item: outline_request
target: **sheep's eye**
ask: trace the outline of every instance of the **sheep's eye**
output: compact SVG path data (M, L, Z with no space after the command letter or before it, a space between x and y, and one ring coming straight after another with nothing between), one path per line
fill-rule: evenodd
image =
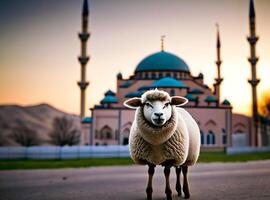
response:
M144 104L148 107L154 108L153 107L150 103L149 103L148 102Z
M163 108L163 109L169 106L169 103L165 103L164 107Z

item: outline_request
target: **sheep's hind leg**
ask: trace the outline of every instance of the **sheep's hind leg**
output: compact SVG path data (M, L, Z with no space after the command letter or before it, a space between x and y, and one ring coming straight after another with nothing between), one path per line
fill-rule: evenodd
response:
M166 165L164 169L164 171L166 182L166 186L165 191L167 198L167 200L172 200L172 191L171 191L169 178L170 176L170 170L171 166L170 165Z
M176 178L176 184L175 188L178 194L178 196L181 196L181 185L180 180L181 170L181 166L177 167L175 167L176 172L176 176L177 180Z
M188 166L182 166L183 176L183 191L186 199L190 198L189 185L187 176L188 170Z
M152 192L153 194L152 183L153 177L155 170L155 165L151 164L148 164L149 168L148 169L148 182L146 190L147 198L147 200L152 200Z

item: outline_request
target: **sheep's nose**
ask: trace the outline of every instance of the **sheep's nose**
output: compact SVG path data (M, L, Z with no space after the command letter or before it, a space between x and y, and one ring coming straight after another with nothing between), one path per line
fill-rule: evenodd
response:
M164 113L154 113L154 115L160 118L163 114Z

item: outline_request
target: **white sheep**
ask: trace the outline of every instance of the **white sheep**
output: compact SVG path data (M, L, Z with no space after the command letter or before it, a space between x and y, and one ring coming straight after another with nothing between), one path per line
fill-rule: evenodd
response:
M181 106L189 102L186 98L178 96L170 97L167 92L155 89L144 93L141 98L134 97L125 101L124 105L129 108L136 109L135 118L132 125L130 133L129 145L131 157L136 164L146 164L149 166L148 173L148 184L146 190L148 200L152 199L152 180L156 165L161 165L165 167L164 172L166 180L166 187L165 192L168 199L172 199L172 192L170 188L169 179L170 169L173 165L176 169L177 180L176 183L176 191L178 192L178 196L181 196L180 174L182 169L183 177L183 190L185 199L190 197L187 175L188 166L195 164L198 158L200 149L200 133L199 128L196 122L188 112L182 108L176 108L176 106Z

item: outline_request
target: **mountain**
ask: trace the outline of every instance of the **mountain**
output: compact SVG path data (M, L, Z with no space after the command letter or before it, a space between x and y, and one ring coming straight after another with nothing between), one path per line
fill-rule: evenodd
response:
M59 117L64 116L73 120L77 128L80 128L80 117L73 114L69 114L58 109L48 104L42 103L44 104L40 104L31 106L6 105L0 105L0 134L2 134L3 138L7 139L9 135L15 127L21 126L25 126L36 131L43 140L48 140L48 134L52 128L52 123L55 117ZM6 142L11 145L14 144L9 140Z

